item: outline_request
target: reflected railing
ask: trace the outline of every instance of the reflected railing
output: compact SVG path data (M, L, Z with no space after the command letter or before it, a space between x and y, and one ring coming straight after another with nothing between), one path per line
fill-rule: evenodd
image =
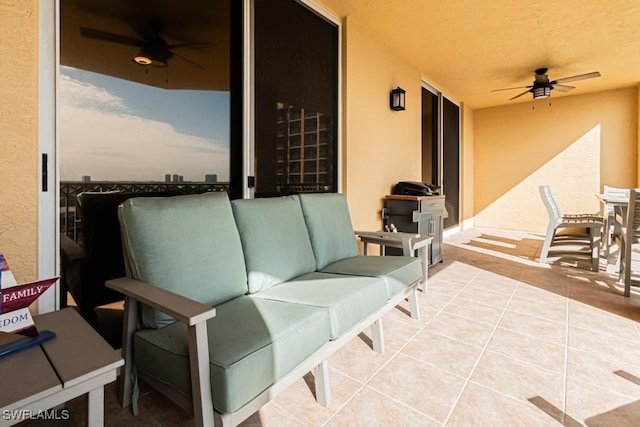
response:
M76 242L78 241L81 224L76 214L77 204L77 196L83 192L119 192L138 193L165 192L169 191L181 194L196 194L208 192L229 192L229 182L210 183L206 182L162 182L92 181L88 182L76 181L61 181L60 186L60 231Z

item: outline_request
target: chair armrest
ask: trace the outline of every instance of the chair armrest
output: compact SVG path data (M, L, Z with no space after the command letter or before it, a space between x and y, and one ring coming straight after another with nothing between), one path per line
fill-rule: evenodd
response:
M107 281L106 286L140 302L159 310L190 326L197 324L213 317L216 315L216 309L172 292L147 283L130 278L124 277Z
M69 264L81 261L88 258L88 256L84 249L75 242L65 234L61 233L60 236L60 245L61 255Z

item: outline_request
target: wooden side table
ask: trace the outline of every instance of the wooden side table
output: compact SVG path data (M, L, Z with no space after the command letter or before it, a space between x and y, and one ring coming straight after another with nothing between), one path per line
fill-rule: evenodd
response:
M394 232L367 232L355 231L356 236L358 236L363 243L364 256L368 254L368 243L381 245L381 255L385 255L385 247L402 248L404 256L408 256L415 257L416 250L422 262L423 277L422 292L427 293L428 271L428 248L434 238L412 233Z
M88 394L87 422L88 426L103 426L104 410L104 385L113 382L117 376L117 369L125 363L122 357L91 328L72 307L34 317L35 323L39 330L49 330L56 333L56 337L36 347L13 354L0 360L0 376L2 384L0 391L0 426L11 425L21 422L30 417L84 394Z

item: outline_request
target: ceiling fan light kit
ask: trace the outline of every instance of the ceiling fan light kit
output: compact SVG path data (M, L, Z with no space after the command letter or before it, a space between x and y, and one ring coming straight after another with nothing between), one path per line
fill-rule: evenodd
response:
M141 65L146 66L150 65L156 67L162 68L167 66L167 60L172 56L169 51L159 49L147 48L143 47L137 55L133 57L133 61Z
M133 61L141 65L151 65L153 61L149 58L141 54L137 54L133 59Z
M548 98L550 95L551 87L545 87L547 86L543 87L532 88L533 95L533 99L541 99Z

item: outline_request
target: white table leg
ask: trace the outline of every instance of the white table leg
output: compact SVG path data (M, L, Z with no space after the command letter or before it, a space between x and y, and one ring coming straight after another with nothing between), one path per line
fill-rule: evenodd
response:
M90 427L102 427L104 424L104 385L99 387L88 392L87 415L87 425Z

